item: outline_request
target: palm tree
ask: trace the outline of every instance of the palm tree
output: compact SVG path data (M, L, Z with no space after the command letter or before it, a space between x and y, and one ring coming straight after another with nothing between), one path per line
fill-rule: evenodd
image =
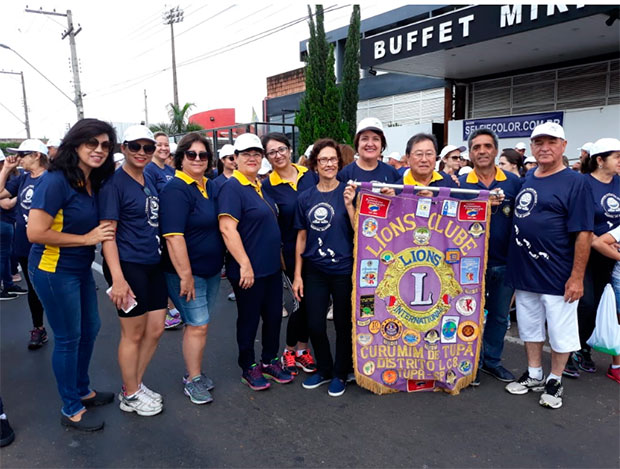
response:
M150 127L152 131L163 131L170 135L182 134L193 131L203 130L203 127L198 124L189 122L189 110L196 105L193 103L186 103L182 106L177 106L170 102L167 106L170 123L162 123L151 125Z

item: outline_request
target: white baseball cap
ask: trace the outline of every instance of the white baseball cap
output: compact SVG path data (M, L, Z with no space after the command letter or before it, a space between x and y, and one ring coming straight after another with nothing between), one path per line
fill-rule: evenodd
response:
M312 145L309 145L304 153L304 156L307 158L309 158L313 149L314 144L310 144Z
M8 152L19 153L24 153L39 152L47 156L48 152L47 146L42 143L39 139L27 139L22 142L18 148L7 148Z
M566 140L566 139L563 127L558 124L551 122L546 122L537 126L536 126L531 135L529 139L533 139L540 136L548 136L563 139L561 140Z
M523 142L518 142L515 146L514 148L518 150L525 150L527 148L525 143Z
M241 152L250 149L258 149L262 151L264 150L260 138L256 134L250 133L245 133L238 136L235 141L234 146L234 152Z
M114 163L116 163L124 161L125 157L123 153L114 153L113 157Z
M537 163L536 158L532 156L527 156L524 161L524 164L533 163Z
M463 151L461 154L461 158L462 158L469 161L470 159L469 155L469 151Z
M171 154L174 154L176 151L178 144L175 142L170 142L169 145Z
M460 167L458 174L459 176L470 173L474 169L469 166L465 166L461 168Z
M443 158L448 154L453 151L458 150L459 152L463 152L467 149L466 148L465 146L460 146L458 147L454 145L446 145L441 151L440 155L438 157Z
M124 131L123 138L123 142L130 142L144 139L153 142L151 143L156 143L152 131L147 127L143 125L134 125L129 127Z
M47 140L46 146L49 147L53 147L57 148L59 147L61 143L61 139L56 137L52 137Z
M362 119L357 126L356 135L364 131L369 130L379 132L383 134L384 132L383 126L380 120L376 118L372 117L367 117L369 118Z
M233 145L229 144L225 144L219 151L219 158L222 159L226 157L227 156L234 155L235 151L235 149Z
M397 160L395 161L400 161L401 157L400 153L398 152L393 152L383 157L383 162L385 163L389 163L389 160L392 159Z
M272 167L267 158L263 158L261 164L261 166L258 172L259 175L264 175L268 173L272 170Z
M590 155L593 156L608 152L620 151L620 140L613 138L601 138L594 143L591 147L590 151Z
M592 142L586 142L577 150L581 151L583 150L589 154L591 153L592 146L595 144Z

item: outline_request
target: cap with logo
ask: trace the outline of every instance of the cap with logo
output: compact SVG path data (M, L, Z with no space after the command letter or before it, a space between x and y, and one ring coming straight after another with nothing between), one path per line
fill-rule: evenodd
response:
M229 144L225 144L219 151L219 158L222 159L235 153L235 149L233 145Z
M566 140L564 131L563 127L558 124L551 122L546 122L535 127L529 139L533 139L540 136L548 136L563 139L561 140Z
M381 133L382 135L384 132L383 125L379 119L373 117L369 117L361 120L357 126L356 135L364 131L369 130Z
M604 153L611 152L620 151L620 140L613 138L602 138L598 140L591 146L590 153L591 156L595 156Z
M438 157L443 158L448 154L453 151L458 150L459 152L463 152L467 149L466 148L465 146L460 146L458 147L454 145L446 145L441 151L440 155Z
M264 149L261 142L260 138L256 134L250 133L245 133L238 136L235 141L234 146L234 151L238 153L244 151L251 149L255 149L263 151Z
M39 152L47 156L48 152L47 146L42 143L39 139L27 139L22 142L18 148L7 148L8 152L19 153L26 153Z
M134 125L129 127L124 131L123 138L123 142L130 142L140 140L147 140L156 143L152 131L148 127L141 125Z
M584 151L588 153L589 154L591 153L591 149L594 144L593 142L586 142L579 148L577 149L580 151Z

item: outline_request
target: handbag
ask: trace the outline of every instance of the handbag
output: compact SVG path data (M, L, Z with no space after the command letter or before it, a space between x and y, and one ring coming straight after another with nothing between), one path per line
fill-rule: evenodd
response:
M600 352L611 355L620 355L620 326L618 319L615 294L611 284L607 284L601 297L597 310L595 329L587 342L592 348Z

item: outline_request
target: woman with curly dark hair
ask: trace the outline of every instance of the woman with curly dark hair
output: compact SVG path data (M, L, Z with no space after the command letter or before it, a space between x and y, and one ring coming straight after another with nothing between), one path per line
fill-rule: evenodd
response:
M42 176L34 191L27 229L28 238L33 243L28 262L30 278L46 312L55 340L52 363L60 396L63 402L60 424L83 431L94 431L103 428L103 419L95 412L86 408L111 403L114 393L91 390L88 372L89 364L100 325L95 284L91 270L96 244L114 238L114 230L110 223L99 223L96 195L104 179L114 172L114 164L111 157L116 138L112 125L95 119L82 119L75 124L65 136L47 173Z

